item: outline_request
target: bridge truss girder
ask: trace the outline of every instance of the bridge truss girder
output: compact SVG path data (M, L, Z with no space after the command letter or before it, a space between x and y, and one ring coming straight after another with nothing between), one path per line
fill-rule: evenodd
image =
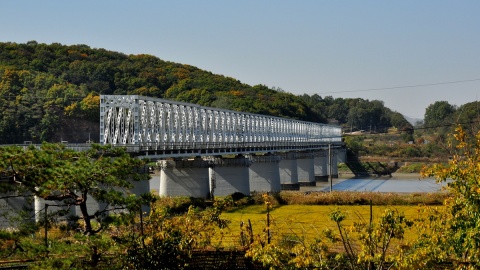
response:
M186 156L191 155L259 152L266 151L299 150L324 148L329 144L341 144L341 127L303 121L200 106L199 105L134 95L101 95L100 112L100 143L126 147L138 152L160 152L164 154Z

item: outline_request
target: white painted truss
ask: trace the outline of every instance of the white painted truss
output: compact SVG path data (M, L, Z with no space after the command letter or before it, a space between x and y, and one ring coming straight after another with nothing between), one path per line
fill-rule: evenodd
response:
M139 151L186 151L194 153L209 153L208 149L218 149L220 153L229 152L248 152L265 150L313 149L333 143L341 143L341 127L335 126L262 115L206 107L185 103L134 95L102 95L100 107L100 139L102 144L120 145L134 147Z

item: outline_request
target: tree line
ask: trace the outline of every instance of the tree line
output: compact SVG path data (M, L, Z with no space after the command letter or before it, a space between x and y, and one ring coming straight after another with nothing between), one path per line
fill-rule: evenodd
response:
M444 135L447 133L451 133L456 125L460 125L473 136L480 127L480 102L476 101L467 103L460 106L451 105L448 101L437 101L426 108L424 121L422 126L426 131L428 133L436 133L440 135Z
M261 85L250 86L230 77L211 73L193 66L166 61L150 55L128 55L103 49L91 48L86 45L63 45L58 43L46 44L31 41L24 44L5 42L0 44L0 144L21 143L25 141L35 142L69 140L69 134L60 135L66 123L79 122L88 127L98 126L99 120L98 106L100 94L134 94L180 101L206 106L289 118L322 123L333 123L344 126L349 130L359 130L382 131L390 127L407 129L412 127L401 114L385 107L382 101L376 100L334 98L330 96L322 97L318 95L293 95L278 88Z

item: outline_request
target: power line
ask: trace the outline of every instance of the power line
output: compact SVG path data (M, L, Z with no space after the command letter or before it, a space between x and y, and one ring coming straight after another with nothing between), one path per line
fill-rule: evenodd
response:
M56 100L54 99L72 100L82 100L88 96L80 97L55 97L37 96L30 96L26 95L28 96L21 96L23 100L31 98L37 99ZM14 99L18 97L19 96L11 95L0 95L0 97L10 99Z
M480 120L474 120L470 121L464 122L446 123L433 126L420 126L416 127L412 126L413 127L406 129L408 130L399 130L395 133L398 134L402 132L409 131L422 130L435 129L443 127L449 127L461 125L465 125L480 124ZM370 135L376 135L391 134L391 133L387 131L382 131L384 132L377 132L369 134ZM354 136L356 135L348 134L343 134L343 136Z
M446 123L439 125L433 126L415 127L412 129L416 130L429 129L433 129L443 127L448 127L462 125L473 124L480 123L480 120L471 120L473 121L464 122Z
M354 90L334 91L330 92L316 93L317 94L327 94L340 93L361 92L373 91L388 90L398 89L409 88L422 87L439 85L454 84L469 82L480 81L480 78L476 79L460 80L456 81L440 82L435 83L421 84L410 85L398 86L391 87L377 88L362 89Z

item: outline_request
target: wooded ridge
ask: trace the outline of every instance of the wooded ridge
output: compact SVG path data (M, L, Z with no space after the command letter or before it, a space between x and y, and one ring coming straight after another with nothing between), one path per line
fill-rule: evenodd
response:
M66 140L71 142L98 141L99 109L99 94L134 94L193 103L205 106L325 123L333 123L347 127L351 130L370 130L383 131L390 127L396 127L403 131L412 127L401 114L385 107L382 101L376 100L334 98L330 96L322 97L318 95L296 95L262 85L251 86L233 78L211 73L193 66L165 61L149 54L128 55L103 49L90 48L86 45L65 45L54 43L49 45L31 41L23 44L7 42L0 43L0 144L22 143L29 140L35 143L45 141L52 142Z

